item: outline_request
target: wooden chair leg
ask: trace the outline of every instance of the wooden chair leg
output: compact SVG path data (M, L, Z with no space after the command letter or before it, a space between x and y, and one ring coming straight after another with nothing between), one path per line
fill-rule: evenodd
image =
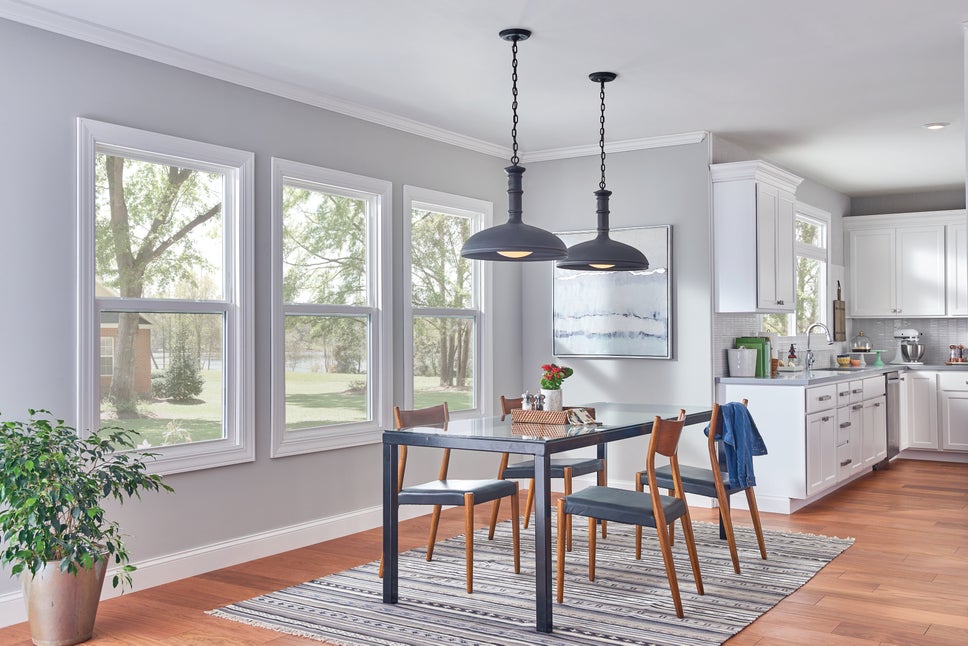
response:
M673 556L666 529L659 527L657 530L657 534L671 592L677 616L680 618L684 617Z
M384 572L384 566L383 557L381 556L380 560L378 576L379 578L383 578Z
M474 543L474 494L470 492L464 494L465 520L465 568L466 590L469 595L473 592L473 565Z
M529 488L526 502L523 527L527 530L534 503L534 494L535 480L532 478L529 483Z
M564 504L564 499L559 499L557 505L557 530L556 534L557 538L557 588L556 599L559 604L563 602L564 569L565 569L565 540L564 527L566 523L565 519Z
M642 544L642 526L636 525L635 528L635 560L641 560ZM637 472L635 475L635 483L636 491L640 492L644 492L643 478L645 477L645 472Z
M563 476L564 482L564 494L566 497L573 492L573 471L571 467L565 467ZM572 551L572 516L568 515L566 518L566 529L567 551Z
M514 573L520 573L520 537L519 496L518 486L515 482L515 490L510 502L512 518L512 535L513 547Z
M731 518L730 504L729 497L724 491L719 490L717 493L717 498L721 523L725 532L733 565L734 572L738 574L741 572Z
M602 470L598 474L598 486L607 486L607 479L606 466L603 460L603 466ZM600 521L601 531L601 535L603 539L607 538L607 524L605 520Z
M435 545L441 510L441 505L435 505L433 509L430 533L428 544L426 560L431 562Z
M596 547L597 522L594 517L588 517L589 526L588 549L588 571L589 581L595 581Z
M767 560L767 554L757 505L754 492L752 488L747 488L746 493L748 504L762 559Z
M695 580L698 594L703 595L704 591L696 546L690 517L688 512L682 517L681 522Z
M491 515L488 536L488 540L493 540L495 530L500 508L501 501L500 497L493 502Z

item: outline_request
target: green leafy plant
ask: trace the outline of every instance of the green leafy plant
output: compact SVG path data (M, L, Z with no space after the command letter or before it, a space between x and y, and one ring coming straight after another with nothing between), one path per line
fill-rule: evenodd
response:
M562 381L573 374L573 369L565 366L559 366L555 364L545 364L541 366L542 372L540 383L541 388L548 390L557 390L561 388Z
M137 433L119 428L105 428L82 439L75 430L47 411L30 409L29 421L3 421L0 439L0 530L3 542L0 562L13 565L11 573L16 575L26 570L35 575L47 562L59 561L60 571L75 573L81 568L90 568L98 559L112 559L120 568L112 580L113 587L131 585L131 567L118 522L108 519L101 505L103 500L112 499L122 502L145 491L174 491L157 475L147 473L146 459L157 454L132 452Z

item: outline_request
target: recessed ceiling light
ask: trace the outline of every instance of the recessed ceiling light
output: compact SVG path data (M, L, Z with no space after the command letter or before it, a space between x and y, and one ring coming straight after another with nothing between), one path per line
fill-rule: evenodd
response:
M932 123L927 123L922 126L929 130L938 130L943 129L951 124L948 122L930 122Z

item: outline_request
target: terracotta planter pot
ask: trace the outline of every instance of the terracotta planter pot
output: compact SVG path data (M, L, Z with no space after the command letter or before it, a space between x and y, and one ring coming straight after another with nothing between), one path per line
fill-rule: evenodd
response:
M38 646L68 646L86 641L91 638L107 565L106 560L100 560L91 569L80 569L76 575L59 571L59 562L49 562L33 576L26 571L21 574L21 582L33 642Z

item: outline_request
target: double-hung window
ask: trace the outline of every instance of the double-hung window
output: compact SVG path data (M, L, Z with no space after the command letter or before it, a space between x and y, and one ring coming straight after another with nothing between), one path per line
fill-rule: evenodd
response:
M492 206L489 202L408 186L404 186L405 233L404 238L405 259L404 290L405 395L407 404L419 409L446 401L451 412L469 411L482 412L492 397L483 375L490 372L490 337L484 285L487 264L464 259L459 252L468 237L490 223Z
M827 289L828 241L830 218L829 213L798 202L795 218L794 239L796 311L792 314L773 314L763 315L763 329L776 335L789 337L805 334L807 328L814 322L827 323Z
M250 153L86 119L78 119L78 195L79 427L121 426L139 432L141 446L160 454L153 468L168 473L254 460L253 426L251 245L253 157Z
M376 442L385 426L392 381L389 356L390 338L386 313L389 307L388 211L391 203L391 186L389 182L280 159L272 159L273 290L273 408L272 457L276 457Z

